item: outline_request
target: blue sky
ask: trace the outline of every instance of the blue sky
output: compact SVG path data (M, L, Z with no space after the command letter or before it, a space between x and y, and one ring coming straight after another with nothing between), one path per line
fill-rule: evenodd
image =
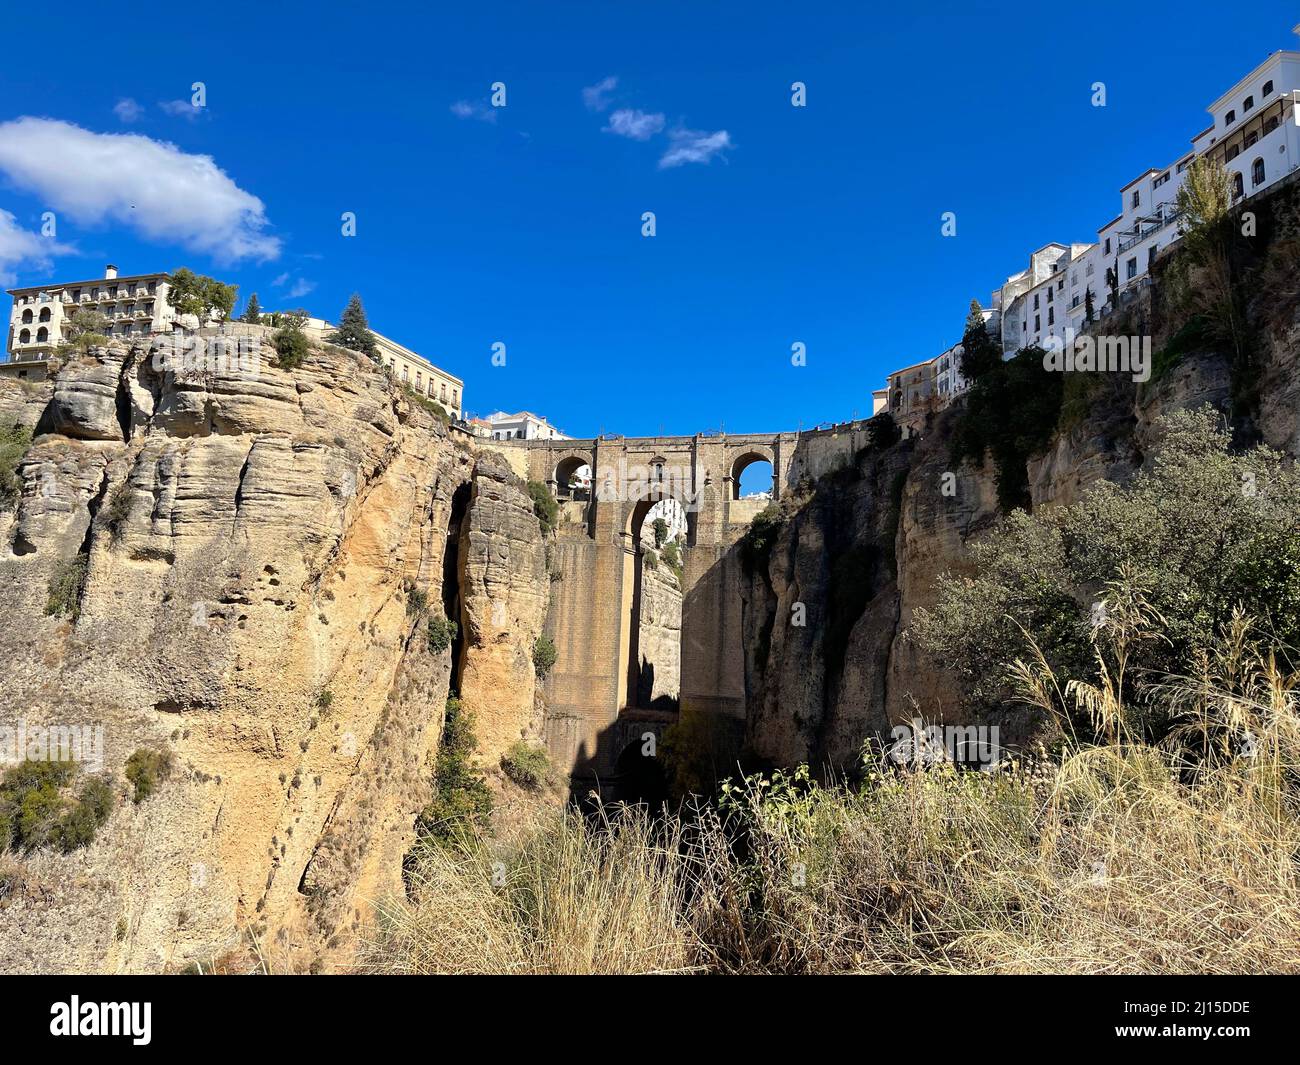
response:
M352 291L361 292L374 327L463 378L470 411L533 409L572 434L784 430L866 414L886 372L955 343L971 296L982 299L1046 241L1087 240L1118 211L1118 189L1145 168L1170 163L1206 123L1205 106L1272 51L1294 46L1295 6L1267 0L1245 5L895 5L621 2L463 5L232 4L169 10L164 25L74 2L62 6L55 62L46 48L10 48L0 72L0 213L0 274L19 284L97 276L109 260L129 274L188 265L257 292L264 307L299 306L335 319ZM59 227L54 239L35 236L52 207ZM942 212L957 213L957 237L940 236ZM807 107L790 106L790 84L807 84ZM357 236L340 235L342 212L356 212ZM506 84L506 107L489 107L493 82ZM189 108L193 82L204 82L206 107ZM1093 82L1106 83L1107 107L1091 106ZM656 213L656 236L641 236L643 211ZM806 344L807 366L791 366L793 343ZM506 344L506 366L491 365L493 343ZM23 115L53 121L13 125Z

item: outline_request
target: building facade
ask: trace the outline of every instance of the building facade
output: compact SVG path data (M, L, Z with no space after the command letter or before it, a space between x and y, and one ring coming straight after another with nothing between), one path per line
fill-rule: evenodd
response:
M536 415L528 411L522 411L512 414L498 411L487 416L487 421L491 427L491 435L493 439L501 440L520 439L526 440L541 439L567 440L571 438L550 424L544 417Z
M73 315L79 310L97 311L106 317L105 334L125 337L172 332L178 314L167 300L169 276L163 273L119 277L116 266L108 265L102 278L7 290L13 300L7 347L8 357L11 363L44 363L61 343L69 339Z

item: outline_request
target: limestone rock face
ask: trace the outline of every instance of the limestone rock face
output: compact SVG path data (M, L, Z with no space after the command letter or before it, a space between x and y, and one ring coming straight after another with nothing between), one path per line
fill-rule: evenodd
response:
M664 563L651 567L642 561L641 594L637 651L640 665L640 681L638 687L638 706L648 709L661 705L673 706L680 695L682 607L682 593L676 579Z
M162 369L149 348L113 343L63 367L51 385L31 386L0 377L0 407L41 428L20 466L22 499L0 522L0 651L6 666L0 725L102 727L103 763L119 799L92 845L68 854L40 850L21 858L20 886L1 902L0 971L164 971L240 951L254 938L275 970L341 965L374 900L401 889L401 861L428 796L452 670L451 652L429 650L421 604L442 600L448 529L468 538L466 615L475 619L463 666L474 698L492 705L493 742L529 727L533 711L531 643L546 607L544 548L524 487L408 403L371 361L333 348L312 351L300 369L283 372L268 346L250 366L199 372ZM152 797L134 805L122 772L127 758L143 746L170 751L173 772ZM68 611L46 614L52 579L81 565L86 576ZM458 526L452 511L467 493L474 499ZM498 601L507 609L499 627L489 621ZM500 678L508 695L488 699Z
M513 473L506 459L493 451L481 451L475 463L466 521L461 524L459 550L462 625L466 636L459 688L462 701L475 716L480 758L491 766L519 738L536 735L542 726L535 707L537 680L533 659L533 646L545 623L550 591L546 545L525 483Z

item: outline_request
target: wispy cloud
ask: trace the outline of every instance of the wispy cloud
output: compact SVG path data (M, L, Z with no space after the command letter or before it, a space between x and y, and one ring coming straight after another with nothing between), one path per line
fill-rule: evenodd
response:
M159 101L158 106L163 112L172 117L180 117L192 122L195 121L203 115L206 109L195 107L189 100L171 100L167 101Z
M284 272L277 276L272 282L272 287L280 287L288 283L291 275L287 272Z
M602 112L608 108L611 102L609 96L617 86L619 79L615 76L608 76L595 85L583 88L582 95L584 105L591 111Z
M310 293L317 287L315 282L309 281L300 277L288 290L285 295L287 299L291 300L300 298Z
M644 141L663 130L666 121L662 113L649 113L633 109L619 109L610 114L609 123L603 130L638 141Z
M658 165L659 169L675 168L690 163L709 164L714 157L734 146L726 130L711 132L692 130L679 127L669 131L669 148L660 159Z
M12 213L0 209L0 285L13 284L16 280L15 267L21 266L31 269L49 269L53 255L69 253L76 250L21 227Z
M129 124L137 121L146 109L131 97L119 99L112 109L114 113L121 122Z
M54 210L81 225L116 223L126 226L148 240L177 244L226 264L247 259L262 261L279 257L282 241L264 232L269 223L261 200L238 186L209 156L185 153L175 145L133 133L99 134L60 120L24 117L0 124L0 170L16 188L36 195Z
M460 100L453 103L450 107L451 112L457 117L463 119L472 119L489 123L495 124L497 120L497 109L477 101Z

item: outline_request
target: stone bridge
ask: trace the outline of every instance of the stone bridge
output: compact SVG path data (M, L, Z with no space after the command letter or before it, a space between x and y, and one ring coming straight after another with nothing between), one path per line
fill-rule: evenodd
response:
M517 473L546 484L561 503L561 517L552 551L552 603L546 626L559 655L545 683L548 747L555 762L580 778L608 781L621 774L620 756L639 745L646 724L658 735L671 719L637 705L639 599L641 575L637 546L646 514L658 500L676 498L687 512L686 546L683 553L680 711L708 713L737 734L744 730L745 698L740 561L733 547L768 499L739 499L740 474L758 460L772 464L771 498L780 501L803 477L813 477L842 462L866 441L863 421L812 432L575 440L495 441L487 445L506 453ZM585 465L591 472L591 491L569 491L571 477Z

